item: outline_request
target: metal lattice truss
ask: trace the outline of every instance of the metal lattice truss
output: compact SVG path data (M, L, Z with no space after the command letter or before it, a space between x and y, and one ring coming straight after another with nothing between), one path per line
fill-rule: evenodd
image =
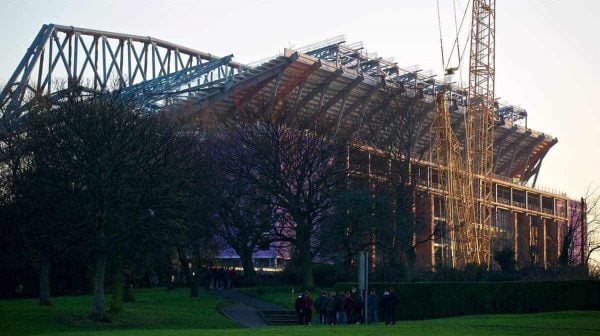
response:
M297 112L309 115L316 122L327 122L335 127L335 132L350 132L357 138L369 142L391 134L390 123L385 112L392 101L391 88L402 89L411 94L424 95L424 104L417 110L419 122L418 137L414 152L423 157L431 157L430 149L431 145L430 130L434 120L434 97L443 87L443 83L417 69L406 70L397 66L395 62L364 51L362 44L346 44L343 37L338 37L295 50L286 50L285 54L271 59L257 66L246 66L232 61L231 56L220 57L154 38L48 24L44 25L0 94L0 103L5 115L17 117L28 109L27 102L31 99L43 99L51 103L58 102L67 90L78 90L84 93L118 92L128 99L148 109L172 107L200 110L206 108L236 108L250 101L256 96L269 97L276 102L292 103ZM513 177L517 181L527 181L539 172L543 158L556 141L553 137L520 126L517 122L526 118L526 112L513 106L501 106L496 110L497 124L494 135L494 172L504 179ZM451 102L449 118L454 132L459 139L464 138L464 118L467 91L452 86L448 93Z
M0 93L0 105L6 112L17 116L27 108L26 102L34 97L47 99L50 103L60 99L66 90L80 90L84 92L105 92L121 90L140 103L152 105L171 97L184 95L189 96L201 91L222 90L233 76L247 69L242 65L231 61L231 56L222 58L154 38L49 24L42 27L6 85Z
M474 241L468 237L468 233L476 219L472 185L473 175L468 171L464 157L464 149L452 131L446 96L441 93L436 96L435 107L435 118L432 126L433 140L432 158L438 169L435 182L439 189L445 191L445 218L450 236L452 256L452 266L463 266L468 258L475 250Z
M475 185L480 202L477 207L477 218L466 233L467 245L473 245L463 261L470 262L490 264L491 259L492 219L493 186L492 181L494 148L495 106L495 0L474 0L473 6L469 76L469 103L466 120L467 170L472 173L482 176ZM465 196L472 199L473 195Z

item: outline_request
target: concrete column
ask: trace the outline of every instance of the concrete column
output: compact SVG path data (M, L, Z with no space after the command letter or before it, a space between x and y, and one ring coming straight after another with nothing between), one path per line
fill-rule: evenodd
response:
M530 238L531 236L531 217L523 213L517 213L518 239L517 249L519 250L517 261L517 266L524 267L529 265Z
M542 217L541 222L540 234L542 237L541 243L542 245L542 260L544 268L545 270L547 267L547 219Z
M548 219L547 222L547 249L546 247L547 253L547 262L548 266L553 266L557 265L560 248L558 229L558 222L553 219Z
M518 257L519 249L518 242L519 236L517 220L518 213L514 211L510 211L513 218L513 230L514 238L513 243L514 257L515 263L518 259Z

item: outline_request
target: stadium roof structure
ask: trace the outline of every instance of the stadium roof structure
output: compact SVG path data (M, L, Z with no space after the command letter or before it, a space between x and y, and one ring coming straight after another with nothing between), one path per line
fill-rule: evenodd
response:
M41 98L51 104L59 102L67 91L76 89L84 93L104 93L117 92L150 111L170 107L188 107L194 110L219 107L232 109L241 106L256 97L269 97L273 100L291 102L298 113L304 113L317 120L324 120L335 127L334 132L350 132L367 143L377 134L385 134L390 131L385 111L392 101L394 90L406 90L423 97L423 105L415 112L420 123L415 151L426 156L431 145L429 130L434 118L433 97L446 87L453 102L451 110L452 127L459 138L464 135L464 114L466 110L466 90L441 82L417 69L402 69L393 61L365 51L361 43L349 44L340 36L294 50L286 49L283 54L264 61L254 66L232 62L232 56L220 57L155 38L49 24L43 26L5 87L0 92L0 106L5 119L16 120L28 109L27 96ZM514 106L499 105L497 109L494 149L495 157L495 174L524 183L539 173L544 158L558 139L526 127L527 112ZM65 85L59 86L54 83L57 78L66 78Z
M338 38L298 50L286 49L284 54L265 61L253 68L234 77L229 91L215 95L211 93L201 93L189 98L201 107L238 108L254 97L261 96L277 100L292 100L297 113L312 114L312 119L326 121L328 125L336 125L334 132L349 131L358 139L368 143L377 135L388 133L390 125L386 119L384 111L389 105L392 98L389 88L418 88L423 95L425 104L416 110L419 130L414 151L421 157L427 157L431 145L430 130L434 117L433 96L444 88L444 84L434 80L433 76L421 75L419 70L403 70L393 62L361 51L362 46L358 44L347 46L342 38ZM495 154L495 174L525 182L538 173L544 158L557 139L544 133L533 130L521 125L527 118L527 112L513 106L499 106L497 110L497 123L494 146ZM466 91L452 86L451 95L454 103L451 109L452 127L459 138L464 137L464 116L466 109Z

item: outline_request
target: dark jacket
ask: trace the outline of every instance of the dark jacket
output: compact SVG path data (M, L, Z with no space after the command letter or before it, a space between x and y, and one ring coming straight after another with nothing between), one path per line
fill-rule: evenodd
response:
M302 300L302 296L299 296L295 301L295 308L296 312L300 312L302 308L301 306Z
M352 311L353 307L353 299L351 295L347 295L344 302L344 309L347 313L348 312Z
M301 299L300 306L303 311L311 311L313 306L313 301L311 297L306 295Z
M336 298L334 297L328 297L326 301L326 307L325 309L327 313L332 313L336 311Z
M377 295L375 294L370 294L367 299L367 306L370 311L373 311L378 310L379 304L379 299Z
M357 290L354 294L353 301L355 310L356 309L362 309L363 305L363 297L360 292L360 291Z
M345 303L345 295L341 294L337 294L335 298L335 310L338 311L345 311L344 305Z
M384 311L390 312L393 311L395 305L395 301L392 295L388 293L384 293L381 300L381 307L382 307Z
M325 312L326 310L327 296L323 295L320 295L318 299L315 301L314 305L315 309L319 312Z

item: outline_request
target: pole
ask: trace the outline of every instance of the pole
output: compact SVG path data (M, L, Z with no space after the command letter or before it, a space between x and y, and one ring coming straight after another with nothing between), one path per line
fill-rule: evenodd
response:
M364 251L359 251L359 261L358 278L359 288L362 292L363 301L363 305L364 319L365 323L368 323L368 306L367 302L368 298L368 269L369 271L368 264L368 252Z
M586 240L587 227L586 222L586 212L587 212L585 200L582 196L581 198L580 209L580 237L581 243L580 241L581 264L582 268L586 276L587 274L586 256L585 255L587 247Z

